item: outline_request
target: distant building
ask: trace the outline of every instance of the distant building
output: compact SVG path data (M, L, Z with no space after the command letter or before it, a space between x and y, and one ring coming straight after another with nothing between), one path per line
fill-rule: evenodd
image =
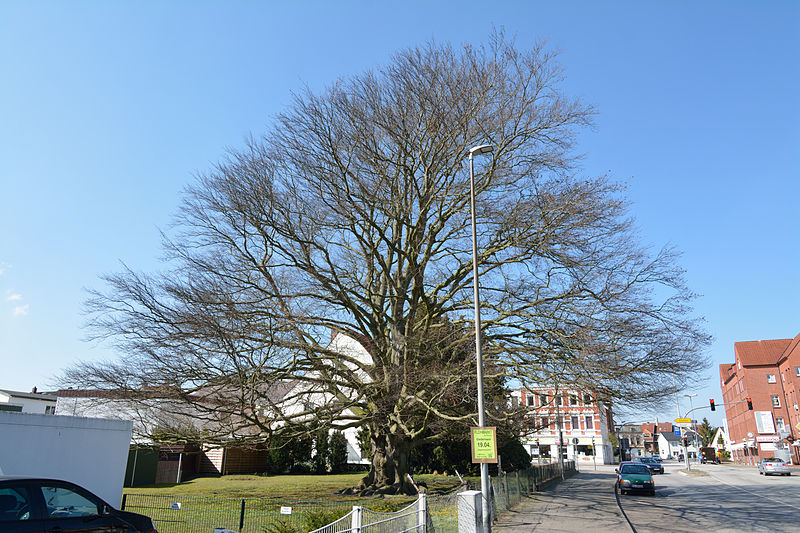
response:
M528 409L528 421L526 434L522 438L522 443L535 461L542 462L557 461L560 447L564 459L583 463L595 461L601 464L611 464L613 460L613 452L609 435L613 433L613 423L611 409L591 393L577 390L558 390L544 387L535 389L514 389L513 394L514 402Z
M662 459L677 458L683 453L682 438L673 432L665 432L659 433L658 440L658 454ZM696 452L696 448L692 447L689 447L690 457L692 451Z
M617 429L617 435L622 452L621 461L628 460L632 460L645 455L645 444L643 431L640 425L632 424L624 424Z
M55 414L57 397L55 393L47 392L39 392L35 386L30 393L0 389L0 411L21 412L39 414Z
M645 456L654 456L659 455L658 438L659 434L664 433L674 433L675 427L671 422L650 422L648 423L644 423L639 426L642 432L643 450Z
M754 464L762 457L776 456L800 465L800 349L800 334L793 339L784 339L738 342L734 344L734 363L720 365L721 386L728 426L732 458L736 463ZM748 397L752 400L753 410L749 410L746 401Z

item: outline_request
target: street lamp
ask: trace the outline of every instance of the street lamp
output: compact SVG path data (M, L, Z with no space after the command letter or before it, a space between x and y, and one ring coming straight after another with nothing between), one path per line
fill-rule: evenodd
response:
M690 409L689 413L693 412L693 405L692 398L697 396L697 394L684 394L685 397L689 398L690 404ZM695 444L696 449L697 447L696 429L690 420L690 427L695 433L692 439ZM688 448L686 452L687 465L689 461L688 452Z
M490 154L493 150L493 145L486 144L473 147L469 151L470 177L470 199L473 257L474 320L475 326L477 379L478 427L485 427L485 417L483 379L482 359L480 309L478 277L477 236L476 227L475 198L475 185L473 159L475 155ZM490 533L491 529L490 510L489 500L490 496L488 463L480 463L481 480L483 533Z

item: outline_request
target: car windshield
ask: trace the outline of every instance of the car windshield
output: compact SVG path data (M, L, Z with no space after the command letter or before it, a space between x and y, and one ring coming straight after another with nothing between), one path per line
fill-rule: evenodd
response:
M642 465L622 465L620 472L623 474L649 474L649 471L646 466Z
M772 458L767 458L763 459L763 462L783 462L782 460L774 457L770 457Z
M638 459L644 463L653 463L655 462L652 458L648 457L643 457Z

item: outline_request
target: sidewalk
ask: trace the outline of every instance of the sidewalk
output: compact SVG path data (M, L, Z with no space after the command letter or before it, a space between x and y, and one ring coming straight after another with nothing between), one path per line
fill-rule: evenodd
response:
M618 508L613 487L615 480L614 465L598 465L598 470L586 469L563 481L556 482L530 497L526 498L511 510L501 515L492 527L494 533L514 533L547 532L562 533L584 531L589 531L593 533L630 531L628 524Z

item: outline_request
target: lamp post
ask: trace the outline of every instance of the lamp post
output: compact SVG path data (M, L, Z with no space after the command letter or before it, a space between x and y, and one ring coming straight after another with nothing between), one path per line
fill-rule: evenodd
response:
M473 159L475 155L487 154L493 152L493 146L488 144L472 147L469 151L470 179L470 199L473 257L474 320L475 324L477 384L478 420L479 427L485 427L485 418L483 378L480 309L478 275L477 235L476 226L475 197L475 185ZM483 533L491 533L489 475L487 463L480 463L481 480Z
M693 405L692 398L697 396L697 394L684 394L685 397L689 398L690 404L690 410L689 412L693 411ZM696 443L697 445L697 442L696 435L692 439L695 443L695 447L697 448ZM690 421L690 429L694 430L696 434L694 426ZM689 461L688 452L688 448L686 451L687 458L686 456L687 461L687 465Z

